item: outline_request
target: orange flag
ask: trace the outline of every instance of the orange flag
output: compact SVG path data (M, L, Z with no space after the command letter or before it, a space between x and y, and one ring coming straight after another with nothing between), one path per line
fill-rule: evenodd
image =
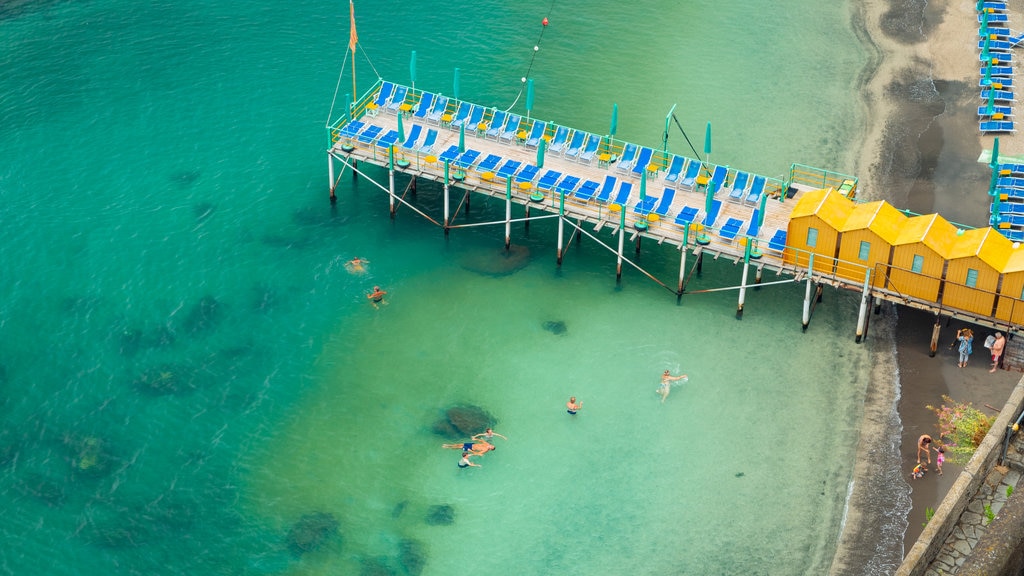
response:
M350 0L350 33L349 48L354 54L358 40L354 15L354 3Z

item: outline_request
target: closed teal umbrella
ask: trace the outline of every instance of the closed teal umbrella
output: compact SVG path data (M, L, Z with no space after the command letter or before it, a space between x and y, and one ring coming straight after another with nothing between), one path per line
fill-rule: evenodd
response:
M994 112L994 97L995 91L990 85L988 88L988 95L986 113L991 116ZM991 65L991 63L988 64Z
M992 209L992 219L998 224L1000 208L1000 200L999 195L996 189L997 188L999 167L998 161L999 147L999 139L997 136L994 140L992 153L990 161L990 166L992 170L989 193L992 197L993 202Z
M403 119L403 113L399 110L397 117L397 122L398 142L402 144L405 140L405 135Z
M709 121L706 126L706 130L704 146L704 153L707 155L711 154L712 150L712 131L711 124Z
M617 103L613 103L613 107L612 112L609 133L609 137L612 138L616 135L617 127L618 112L618 108Z
M765 214L768 194L762 192L760 200L759 210L758 215L758 227L760 228L763 224L765 218Z
M465 152L465 122L462 122L460 126L459 142L458 149L460 153Z
M546 148L546 140L541 138L538 145L537 156L537 164L538 168L543 168Z
M640 188L640 202L641 206L642 206L646 197L646 190L647 172L646 167L641 171ZM625 210L625 207L622 209Z
M416 52L415 50L411 52L410 67L411 86L415 90L416 76Z

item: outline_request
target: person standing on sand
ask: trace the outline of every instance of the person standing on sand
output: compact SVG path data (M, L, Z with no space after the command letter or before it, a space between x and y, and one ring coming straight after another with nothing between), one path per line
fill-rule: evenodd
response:
M944 462L945 458L944 447L938 447L934 449L937 451L936 458L936 463L938 475L942 475L943 473L942 469Z
M992 365L989 372L993 373L998 369L1005 345L1005 339L1001 332L995 332L995 338L990 349L992 356Z
M923 450L927 458L927 463L931 465L930 447L932 439L929 435L925 434L919 437L917 449L917 462L919 465L921 461L920 457Z
M958 367L962 368L966 367L970 355L973 351L972 347L973 337L973 331L969 328L959 329L957 335L957 339L959 343L958 352L959 350L959 358Z

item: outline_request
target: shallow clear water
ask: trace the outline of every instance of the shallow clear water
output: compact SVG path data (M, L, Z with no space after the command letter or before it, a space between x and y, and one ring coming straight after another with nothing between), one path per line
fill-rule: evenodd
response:
M399 551L414 545L425 557L424 574L820 573L828 566L839 530L868 364L866 350L853 344L856 300L828 291L805 335L799 330L802 285L769 286L748 293L744 320L734 321L735 291L675 297L629 268L617 287L612 257L589 240L571 247L561 268L555 267L553 222L514 227L513 241L527 250L521 269L503 276L472 271L501 257L502 229L454 230L449 239L407 210L390 222L385 197L368 184L343 178L336 207L327 205L324 125L347 40L347 12L315 3L133 3L105 0L87 3L32 2L0 21L0 111L0 189L4 226L0 230L0 414L0 492L3 539L21 543L0 551L0 573L24 574L45 563L56 573L352 573L385 565L400 572ZM418 50L418 85L448 92L453 67L460 66L462 96L498 106L513 103L545 15L551 19L531 74L537 83L536 116L604 132L613 101L620 105L619 137L657 146L671 105L699 151L706 120L715 124L714 161L779 175L794 161L839 169L857 117L829 111L856 108L850 86L864 59L846 22L846 10L795 1L769 12L752 1L719 14L713 4L660 2L626 10L621 5L476 2L453 11L440 3L357 5L361 41L381 75L405 82L410 49ZM443 410L455 404L479 405L497 418L498 450L467 471L430 429ZM339 533L300 558L286 546L294 522L314 511L333 514ZM679 252L648 243L639 260L664 280L676 277ZM740 268L709 259L692 289L736 285ZM662 406L655 391L664 368L690 374ZM451 505L455 522L444 527L423 522L433 505ZM475 199L469 219L491 220L505 208ZM388 289L388 304L376 311L364 296L373 283ZM342 264L356 254L371 260L365 275L351 275ZM438 211L437 188L421 186L418 202ZM585 403L574 419L563 410L570 393ZM372 68L359 60L360 86L372 84ZM545 322L564 322L562 335L545 329ZM734 17L749 11L756 30ZM676 131L669 146L687 151Z

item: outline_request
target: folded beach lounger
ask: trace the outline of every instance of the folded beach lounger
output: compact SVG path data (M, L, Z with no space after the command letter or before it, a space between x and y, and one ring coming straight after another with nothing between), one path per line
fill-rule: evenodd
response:
M758 223L760 210L759 209L755 209L752 214L747 226L745 233L745 235L753 238L758 236L760 229L760 224Z
M532 182L537 176L540 170L540 168L535 165L527 164L516 174L515 179L516 183L523 182Z
M636 160L632 168L632 172L639 175L646 170L651 163L651 161L653 154L653 150L646 147L641 148Z
M483 172L494 171L495 169L501 161L502 157L496 154L490 154L477 165L477 170Z
M516 135L521 130L520 126L523 122L522 117L518 115L513 114L509 116L504 128L499 135L499 141L512 142Z
M549 169L540 178L537 183L537 188L541 190L551 190L556 184L558 180L562 176L561 172L555 170Z
M427 121L435 123L439 123L440 119L446 112L449 100L446 96L438 96L435 100L435 104L426 116Z
M1024 241L1024 230L1015 230L1012 229L1008 230L1000 230L1001 233L1009 239L1016 242Z
M378 107L386 106L391 96L394 89L393 83L384 81L373 102Z
M458 106L449 125L452 127L457 129L467 118L475 105L463 101Z
M554 153L560 153L564 151L568 139L569 131L569 127L558 126L555 131L549 146L548 147L548 151Z
M1003 1L997 0L991 0L983 2L982 6L982 10L987 10L999 12L1005 12L1007 8L1007 3Z
M673 188L665 187L661 198L654 210L653 213L658 215L661 218L665 218L669 210L674 199L675 191Z
M395 89L389 101L387 108L389 111L396 112L405 101L408 91L408 87L400 85L395 87Z
M450 145L446 150L439 155L438 159L442 162L449 161L447 162L452 162L458 158L460 154L458 145Z
M1004 163L999 166L1000 174L1003 175L1024 176L1024 164L1008 163Z
M422 144L417 149L418 151L425 154L429 154L433 149L436 144L438 134L437 129L429 128Z
M421 97L415 108L414 107L413 117L421 118L425 119L433 107L435 95L429 92L423 92Z
M373 143L380 135L383 130L382 127L375 125L369 125L357 135L357 139L361 142L368 144Z
M999 213L1003 215L1014 214L1024 214L1024 203L1001 203L999 207L1000 212ZM991 212L991 205L990 210Z
M710 211L708 211L702 223L707 227L714 227L715 221L716 221L721 209L722 203L720 200L713 200Z
M509 159L498 169L497 174L500 177L506 179L513 177L520 169L523 164L519 161Z
M987 80L983 77L979 79L979 88L986 88L990 87L999 90L1012 88L1013 82L1013 77L994 77Z
M774 251L780 252L785 251L787 234L786 230L779 229L775 232L768 244L768 248Z
M989 13L987 19L988 24L1004 23L1008 23L1008 14L993 13ZM986 20L982 14L978 14L977 17L979 24Z
M612 203L620 205L624 210L628 202L633 187L632 183L625 181L621 181L619 185L618 191Z
M609 200L614 190L617 180L614 176L607 174L596 198L600 202L604 203Z
M986 68L990 68L989 75L993 77L1011 77L1014 75L1012 66L1000 66L989 63L987 64L983 64L980 70L980 74L983 78L986 73Z
M1024 188L1024 178L1018 177L1009 176L1005 177L999 177L997 180L997 188Z
M591 180L586 180L575 192L573 196L575 198L582 201L587 202L593 199L600 187L600 184Z
M984 121L979 123L980 131L985 133L1000 132L1015 132L1013 121Z
M717 193L723 185L728 172L728 168L724 166L716 166L711 178L709 182L709 186L712 190L713 195Z
M1012 116L1012 107L1008 106L993 106L992 114L1001 114L1004 116ZM983 105L978 107L978 115L985 117L991 116L988 111L988 105Z
M339 133L341 136L350 138L356 136L365 126L364 122L356 120L353 120L340 129Z
M979 60L983 62L991 62L998 65L1008 65L1012 64L1012 53L1006 52L997 52L993 51L989 53L987 59L984 54L979 55Z
M417 142L422 132L422 126L414 123L411 127L409 132L405 141L401 144L402 148L411 150L415 148Z
M540 141L543 136L547 126L546 122L538 121L534 121L533 125L525 143L527 147L538 147Z
M1006 40L992 40L990 37L988 40L989 50L996 51L1008 51L1013 48L1013 44ZM978 41L978 48L983 49L986 40L982 39ZM993 29L989 29L991 34Z
M687 168L686 172L679 185L692 189L694 187L696 178L699 174L702 167L702 162L691 160Z
M573 193L573 192L579 184L581 178L567 174L555 187L556 192L568 195Z
M996 187L996 193L1001 195L1002 198L1004 195L1006 200L1024 200L1024 189L1020 188L1004 188Z
M397 142L399 134L398 134L397 130L389 130L385 135L381 137L376 141L376 145L383 148L386 148L393 145Z
M591 134L584 148L579 157L580 162L585 162L589 164L597 151L601 138L600 136Z
M466 130L478 130L480 124L486 111L484 107L475 105L472 108L468 118L464 119Z
M729 240L734 240L743 224L742 220L735 218L729 218L718 232L719 236Z
M666 183L677 184L684 167L686 159L684 156L674 156L665 175L664 180Z
M752 204L758 203L764 191L766 180L764 176L756 175L752 181L749 193L747 195L745 202Z
M627 172L631 169L636 158L637 149L636 145L627 143L624 147L621 156L619 157L616 169L621 172Z
M460 169L467 170L473 166L479 157L481 153L475 150L467 149L452 163Z
M736 171L729 194L729 200L738 202L742 202L745 195L749 177L748 173L741 171Z
M571 139L564 153L564 157L577 158L583 146L587 134L586 132L577 130L573 134Z
M495 109L486 131L485 137L496 139L497 141L508 119L507 113L503 111Z
M634 212L644 216L646 216L652 212L660 198L648 195L645 195L645 197L638 201L634 206Z
M675 223L684 226L692 224L696 220L699 210L696 208L685 206L683 208L674 220Z

